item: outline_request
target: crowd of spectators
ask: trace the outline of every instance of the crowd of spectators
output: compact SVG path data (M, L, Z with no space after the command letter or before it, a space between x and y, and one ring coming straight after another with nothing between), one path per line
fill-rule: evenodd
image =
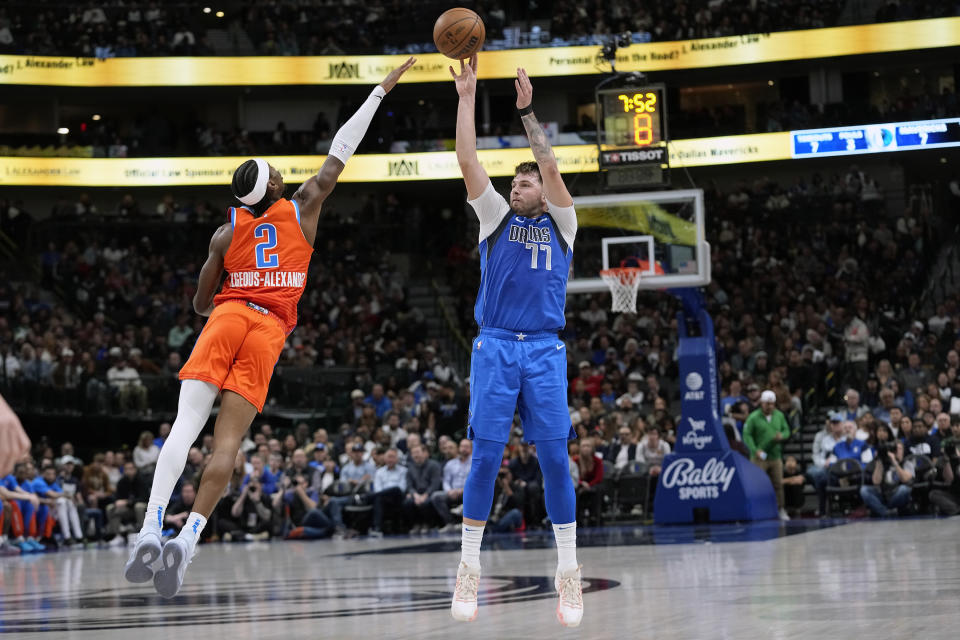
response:
M743 423L767 389L795 432L819 409L855 396L871 411L860 416L848 450L882 459L878 424L890 422L893 436L906 437L907 456L930 437L920 422L946 433L951 413L960 413L959 367L960 299L948 297L929 318L919 314L918 293L945 234L927 188L910 189L904 211L888 212L883 189L857 166L833 175L798 176L791 186L761 178L722 190L706 184L714 280L704 293L715 323L725 422L731 443L739 450ZM389 263L388 252L358 250L350 228L330 237L311 268L311 286L300 308L301 325L286 347L277 379L284 379L284 367L350 368L349 382L358 387L330 409L343 416L335 433L303 423L288 434L259 426L238 462L230 496L220 508L216 535L321 537L369 527L374 532L455 526L470 444L463 440L470 388L427 336L420 310L406 306L406 273ZM138 378L157 373L168 380L166 403L172 407L176 373L203 322L187 312L205 236L177 233L178 243L153 234L128 243L65 227L63 245L55 241L39 257L39 277L46 287L72 295L58 304L45 303L39 286L24 291L3 283L0 333L4 394L34 412L72 393L84 412L128 410L134 412L155 406L157 398L133 390ZM578 519L584 523L600 522L611 487L624 472L656 479L663 457L675 442L679 409L675 317L679 304L668 295L641 294L637 314L608 315L606 295L569 298L563 339L568 343L571 416L580 439L570 444L571 473L578 486ZM505 527L541 526L543 519L534 449L521 443L519 423L508 446L496 504ZM448 254L462 331L473 331L470 313L479 271L476 252L466 242ZM81 484L80 522L108 533L138 520L137 500L120 518ZM142 485L162 443L147 433L119 464L114 451L114 476L129 459ZM65 467L48 480L48 509L63 510L74 539L72 509L60 503ZM45 475L52 454L36 451L34 467L18 467L18 485ZM89 201L63 204L66 215L94 215ZM797 486L799 460L785 460L788 489ZM211 445L207 440L190 455L195 473ZM178 500L191 501L194 477L185 477ZM165 217L183 209L165 200L157 209ZM827 486L809 469L807 480L819 490ZM894 417L895 405L914 421L909 425ZM880 483L908 477L881 471ZM117 209L133 209L137 201L125 197ZM650 508L645 501L632 507L635 515ZM446 461L440 473L425 460ZM863 497L873 507L873 489L866 488ZM932 441L926 451L941 464ZM0 220L10 221L9 203Z
M91 413L144 412L169 407L178 387L177 375L205 321L193 313L191 302L211 227L211 205L202 201L178 203L171 194L144 212L133 195L125 194L115 206L101 212L85 193L73 201L62 200L55 205L52 221L42 225L31 223L22 203L0 202L0 228L25 245L32 234L47 234L37 241L37 277L0 284L0 387L20 409ZM373 372L386 372L392 390L410 383L410 378L428 370L444 381L452 376L442 348L426 339L423 310L406 304L408 274L391 262L391 253L379 244L375 219L390 217L397 200L389 194L383 203L372 203L363 213L366 225L363 249L357 241L358 224L331 209L326 216L309 274L311 284L299 306L299 326L281 357L279 366L294 369L316 365L344 371L345 384L363 384ZM405 362L403 370L393 371L397 360ZM396 235L393 225L379 231Z
M14 4L0 10L0 53L102 57L190 55L215 55L206 30L216 27L232 34L216 53L230 55L339 55L345 53L422 53L436 50L423 26L431 24L450 3L431 1L412 3L396 0L341 3L328 0L259 2L227 7L228 15L216 16L217 8L200 4L108 1L69 6L58 0ZM836 26L844 5L840 0L784 0L779 2L748 0L658 0L643 3L558 0L538 3L514 3L485 0L463 3L477 11L485 22L488 48L518 46L505 37L505 30L513 26L535 34L523 46L554 46L601 43L612 34L635 33L641 41L668 41ZM957 15L956 3L949 0L913 2L889 1L873 16L852 12L850 18L857 21L888 21Z
M213 51L206 40L202 20L207 14L201 13L201 5L186 3L145 2L133 3L114 0L103 2L67 3L56 0L42 0L30 3L14 2L0 8L0 53L99 58L146 56L180 56L213 55Z

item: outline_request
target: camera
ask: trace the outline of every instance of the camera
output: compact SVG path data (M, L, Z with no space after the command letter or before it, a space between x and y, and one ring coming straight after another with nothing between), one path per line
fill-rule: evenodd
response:
M896 452L896 444L893 442L881 442L877 444L877 458L881 463L885 464L889 461L888 454Z

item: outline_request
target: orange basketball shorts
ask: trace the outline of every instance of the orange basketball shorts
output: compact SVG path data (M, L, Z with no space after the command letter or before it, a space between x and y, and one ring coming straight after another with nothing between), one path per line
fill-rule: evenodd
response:
M227 301L216 306L203 329L188 360L179 373L179 380L191 379L208 382L223 390L230 390L242 396L261 411L265 402L272 373L284 347L286 334L277 318L239 302Z

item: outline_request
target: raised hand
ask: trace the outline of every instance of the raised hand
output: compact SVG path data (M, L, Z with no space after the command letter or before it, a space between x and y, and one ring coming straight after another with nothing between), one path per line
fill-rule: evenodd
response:
M475 53L465 65L463 60L460 61L461 71L460 75L456 74L452 66L449 67L450 72L455 81L457 92L460 97L469 97L475 95L477 77L476 73L478 64L478 57Z
M515 85L517 93L516 108L521 109L527 107L532 103L532 95L533 91L531 82L526 72L523 68L517 68L517 77L515 80Z
M395 87L402 74L415 64L416 58L411 56L400 66L392 70L380 84L384 91L388 93L391 89Z

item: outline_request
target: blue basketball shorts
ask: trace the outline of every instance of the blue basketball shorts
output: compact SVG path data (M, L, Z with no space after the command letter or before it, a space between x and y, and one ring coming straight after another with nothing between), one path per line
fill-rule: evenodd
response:
M470 397L468 435L469 439L485 439L506 444L510 437L510 430L515 412L519 410L525 441L530 442L576 438L567 405L567 357L565 345L553 332L524 333L499 329L483 328L473 342L470 372Z

